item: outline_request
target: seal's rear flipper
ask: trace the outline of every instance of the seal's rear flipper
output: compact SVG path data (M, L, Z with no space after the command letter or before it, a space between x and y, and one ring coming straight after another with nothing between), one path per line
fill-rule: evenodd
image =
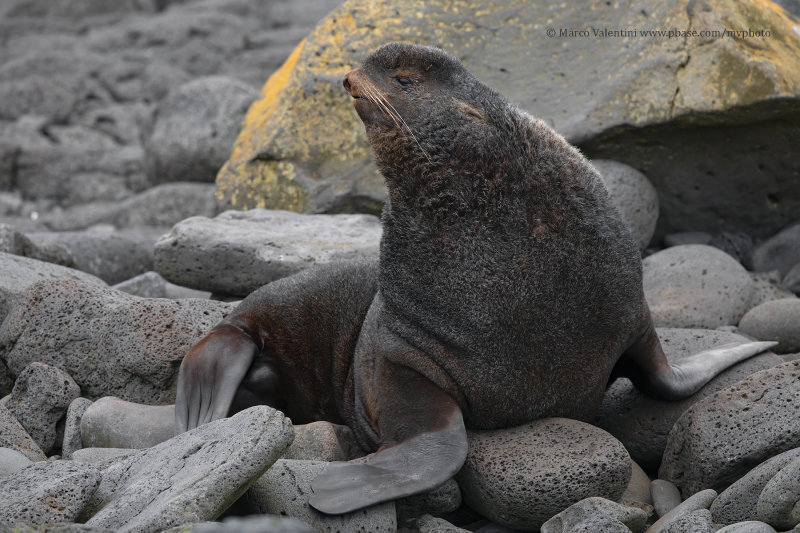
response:
M311 483L312 493L308 504L326 514L343 514L375 504L404 497L437 487L456 474L465 461L467 452L467 436L461 411L455 401L435 385L407 367L396 367L396 378L410 380L405 382L404 390L398 391L399 397L394 395L395 411L382 410L380 421L383 427L393 427L399 443L384 446L364 462L333 462ZM406 438L402 438L403 433L415 433Z
M739 344L727 344L697 353L685 359L669 364L651 322L647 330L621 357L615 370L619 374L630 378L636 388L648 395L665 400L678 400L692 395L713 378L728 368L778 344L773 341L752 342Z

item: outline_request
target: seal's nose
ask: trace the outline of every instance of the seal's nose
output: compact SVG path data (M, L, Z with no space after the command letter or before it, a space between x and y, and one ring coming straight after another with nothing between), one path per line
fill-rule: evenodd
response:
M345 76L343 80L343 87L349 92L351 92L351 88L350 77L355 71L354 70L349 72L345 75Z

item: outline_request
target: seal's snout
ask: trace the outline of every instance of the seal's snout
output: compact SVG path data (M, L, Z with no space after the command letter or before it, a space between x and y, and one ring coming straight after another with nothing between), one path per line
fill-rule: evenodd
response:
M350 80L352 75L354 74L355 70L348 72L343 79L343 86L346 91L352 95L352 87L351 82Z

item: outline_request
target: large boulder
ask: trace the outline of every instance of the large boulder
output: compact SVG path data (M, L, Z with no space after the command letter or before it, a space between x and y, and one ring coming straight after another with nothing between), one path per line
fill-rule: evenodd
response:
M275 462L294 437L291 421L278 411L266 406L255 406L228 418L214 421L177 436L165 442L122 459L102 470L102 480L84 512L83 518L91 517L86 523L90 526L133 532L159 531L179 524L215 519L243 494L251 484Z
M225 162L238 132L240 123L248 107L257 96L257 92L249 85L237 80L222 76L212 76L196 79L178 88L159 103L153 130L145 145L148 176L153 183L176 181L193 181L208 182L213 181L220 166Z
M644 293L655 325L659 327L712 329L719 326L736 325L750 307L754 290L754 282L743 267L733 258L719 249L705 245L684 245L668 248L645 258L642 264Z
M624 493L631 475L631 464L629 455L621 443L603 430L579 421L557 418L547 418L514 428L500 430L468 432L469 452L464 465L456 477L461 488L464 501L473 509L498 524L515 529L536 530L547 520L572 504L587 497L598 496L615 501Z
M758 371L773 367L784 362L773 353L767 352L750 358L724 371L690 397L677 401L661 401L640 393L628 378L619 378L608 387L596 418L593 423L609 432L623 443L633 459L647 471L654 472L658 470L669 433L673 425L687 409L707 396L732 385ZM659 328L657 332L665 353L670 361L675 362L702 351L730 343L745 343L750 339L738 334L714 330Z
M341 260L352 260L366 257L377 258L381 233L380 221L372 215L304 215L290 212L255 209L248 211L227 211L214 218L193 217L176 224L169 233L163 236L155 245L155 268L167 280L180 285L223 294L244 296L267 283L298 272L315 264Z
M529 112L548 121L569 140L582 146L590 157L618 160L642 171L652 180L661 197L662 231L673 229L748 229L765 236L783 226L800 206L800 184L794 179L793 138L799 127L786 117L800 114L800 37L789 17L754 0L734 4L720 0L702 2L659 0L644 10L637 4L610 4L601 0L584 0L565 5L542 2L475 2L456 7L444 0L386 1L349 0L320 23L266 83L259 99L250 109L233 152L217 179L220 191L234 207L264 207L315 212L378 209L386 195L367 146L365 132L340 81L344 75L383 43L396 40L439 46L456 55L477 77ZM738 38L717 35L700 38L684 35L654 38L638 34L650 28L677 28L697 32L711 28L758 29L770 33ZM596 35L604 28L636 28L633 35ZM587 11L598 26L586 26Z
M187 350L233 309L232 304L213 301L192 299L181 300L143 299L99 285L71 280L54 280L37 283L19 297L17 303L0 328L0 356L15 376L31 362L36 361L59 367L69 373L81 388L82 394L90 399L105 396L115 396L128 401L154 404L173 403L178 367Z
M685 496L706 488L723 490L765 460L784 451L800 447L800 419L797 415L797 407L800 403L800 360L784 363L775 367L757 372L749 377L698 402L684 413L670 431L658 477L674 482Z

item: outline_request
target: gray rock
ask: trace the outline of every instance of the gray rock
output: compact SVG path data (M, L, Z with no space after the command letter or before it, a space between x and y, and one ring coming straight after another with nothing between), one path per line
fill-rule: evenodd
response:
M766 523L758 521L746 521L742 522L736 523L718 529L716 533L776 533L776 530Z
M104 469L102 481L87 508L87 516L98 510L86 524L92 526L111 528L128 532L144 532L169 528L180 524L215 519L243 493L280 455L293 438L292 422L278 411L265 406L255 406L230 418L213 421L158 445L130 456Z
M395 532L397 527L394 501L385 503L342 515L325 515L312 510L308 504L312 480L326 468L328 462L292 460L281 459L254 483L243 499L252 512L271 514L294 517L312 526L315 531L322 532L350 531Z
M619 378L608 387L601 404L598 414L593 423L609 432L622 442L634 460L647 471L654 472L658 470L669 432L674 424L686 409L703 398L735 383L758 371L778 365L783 361L770 351L753 357L728 369L713 379L695 394L686 399L672 402L660 401L640 393L627 378ZM677 361L701 351L734 342L746 342L751 340L739 334L713 330L658 328L657 333L669 361Z
M31 460L20 452L12 448L0 447L0 478L16 473L33 463Z
M243 296L269 282L295 273L318 263L378 256L378 249L381 232L380 220L370 215L305 215L284 211L273 211L256 209L249 211L227 211L214 218L193 217L176 224L168 235L163 236L155 245L155 269L168 280L181 285L223 294Z
M59 368L38 362L32 362L19 373L11 394L5 402L5 407L19 421L41 449L48 455L56 443L56 423L63 418L71 401L80 396L80 388L68 374Z
M118 145L139 145L145 131L149 131L155 106L156 105L142 102L125 102L112 104L90 109L76 118L76 122L97 132L101 132L115 141Z
M657 192L645 175L636 169L626 164L608 160L593 160L592 163L600 173L608 189L614 204L642 250L646 248L652 238L658 217L659 209Z
M698 509L682 516L670 523L661 530L664 533L713 533L714 529L711 514L707 509Z
M202 300L142 299L98 285L70 280L43 281L31 287L19 301L0 328L0 359L4 359L12 372L17 373L33 360L57 366L67 371L80 386L84 396L91 399L112 395L125 400L139 403L160 404L174 402L175 386L179 364L187 349L232 309L232 304Z
M0 279L0 323L4 319L8 312L20 296L29 287L40 280L64 278L68 279L81 280L101 286L105 286L104 282L96 277L78 270L72 269L6 253L0 252L0 272L4 272Z
M711 489L707 489L696 493L668 512L647 529L645 533L656 533L664 531L669 525L698 510L706 510L710 507L717 495L715 491ZM710 512L707 517L710 525L711 518ZM692 521L699 517L695 517L687 520ZM709 528L709 533L714 529Z
M667 247L672 247L682 245L698 244L709 245L712 239L712 236L704 232L696 232L688 231L686 232L671 233L664 236L664 245Z
M210 297L212 293L205 291L199 291L173 284L168 282L155 271L149 271L114 285L112 288L122 291L135 296L146 298L170 298L174 299L189 298L199 298L206 299Z
M134 454L137 450L126 448L82 448L73 452L72 456L72 460L97 466L99 468L103 468L117 462L121 459Z
M46 457L41 449L31 437L22 425L0 402L0 447L9 448L18 451L33 461L44 461Z
M81 422L82 443L84 447L123 448L148 448L170 439L175 435L175 412L174 405L154 406L128 402L115 397L104 397L93 403L83 415Z
M661 327L698 327L711 329L723 325L735 325L749 308L753 291L753 282L743 267L727 254L711 246L699 245L674 246L643 259L643 283L645 296L655 325Z
M420 533L466 533L469 531L456 526L441 518L434 517L430 515L424 515L417 520L416 526Z
M70 461L48 461L35 463L14 474L0 478L0 521L23 521L35 525L56 522L72 522L76 519L94 493L100 483L101 475L96 469L90 466Z
M750 255L753 247L753 240L751 236L743 232L732 232L722 231L714 236L708 244L725 252L738 261L743 264Z
M423 515L431 515L438 516L455 511L461 506L462 500L460 488L454 479L450 479L441 485L425 492L400 499L395 501L398 527L411 526Z
M83 448L81 432L81 418L88 408L93 403L85 398L80 397L75 399L70 403L66 414L63 443L62 442L61 454L64 459L69 459L75 451Z
M215 188L213 184L191 183L169 183L156 186L120 202L93 203L74 207L44 216L43 221L52 229L62 231L84 229L99 223L109 223L118 228L143 227L168 227L186 218L193 216L214 216L217 212L217 201L215 197Z
M462 492L465 503L485 517L501 525L518 529L534 529L571 504L588 497L599 496L615 501L622 495L631 476L630 458L623 445L603 430L578 421L558 418L547 418L511 429L468 432L469 450L466 462L456 477Z
M222 76L213 76L196 79L174 90L158 104L153 131L145 143L148 176L153 183L176 181L190 181L213 182L218 170L227 159L239 130L239 126L248 108L258 94L253 87L238 80Z
M625 490L618 502L627 506L637 507L645 511L648 516L653 513L653 502L650 489L651 481L649 477L635 461L631 461L632 470L631 477Z
M800 474L800 457L795 457L768 481L759 495L757 505L758 519L780 529L788 529L800 524Z
M356 443L354 435L349 427L324 421L318 421L307 424L295 426L295 438L291 445L286 451L282 458L287 459L325 461L347 461L364 455Z
M751 470L721 493L710 508L715 523L726 524L754 520L758 517L757 505L760 494L769 481L785 466L796 458L800 457L800 447L782 453L770 458Z
M764 303L750 310L744 315L739 323L739 327L741 331L759 340L773 340L778 341L778 345L771 349L777 353L791 353L800 351L800 298L787 298Z
M161 533L314 533L314 529L297 519L279 516L258 515L243 517L230 517L221 522L205 522L186 524L165 530Z
M662 517L679 505L682 501L679 489L672 483L666 480L656 479L651 482L650 488L654 509L658 518Z
M756 246L753 251L750 266L752 270L759 271L778 270L784 276L796 265L800 262L800 222L788 226L770 238Z
M800 403L800 361L792 361L758 372L745 379L702 400L687 410L675 424L669 435L659 476L676 484L684 494L692 494L705 487L723 490L763 461L781 452L800 447L800 419L797 415L797 407Z
M643 527L648 515L641 509L626 506L598 497L590 497L577 502L551 518L541 526L541 533L566 533L570 531L577 525L596 515L603 515L621 522L631 531L637 531Z
M79 232L42 232L30 233L25 236L38 247L58 246L66 250L71 258L71 266L95 276L110 284L117 283L152 269L154 240L133 239L129 236L117 233L93 231L83 231Z
M753 297L751 303L751 309L768 301L790 298L796 298L796 295L782 284L779 271L770 271L768 272L751 272L749 273L754 282L754 288Z
M782 288L795 294L800 294L800 262L793 267L789 271L784 277L782 284Z

